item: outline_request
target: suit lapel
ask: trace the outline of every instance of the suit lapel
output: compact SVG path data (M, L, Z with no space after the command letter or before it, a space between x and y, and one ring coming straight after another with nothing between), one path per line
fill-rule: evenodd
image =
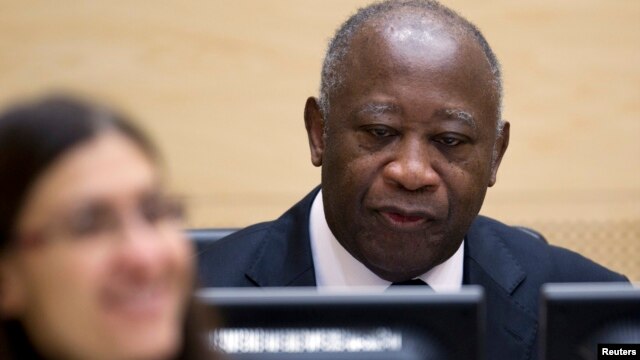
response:
M502 290L511 295L521 282L525 279L526 275L519 263L504 244L501 238L495 233L494 229L483 221L484 219L480 217L472 225L467 235L466 249L465 254L471 258Z
M309 226L309 218L311 205L321 187L317 187L303 199L295 205L274 222L266 234L257 252L255 261L245 275L258 286L271 287L294 286L315 286L316 282L310 243Z
M478 217L472 225L467 235L465 243L464 280L465 284L475 284L482 285L485 291L487 315L486 350L489 359L507 358L512 359L529 359L534 350L537 327L537 323L535 309L530 309L517 299L537 295L526 290L521 286L526 277L524 270L490 222L482 217Z

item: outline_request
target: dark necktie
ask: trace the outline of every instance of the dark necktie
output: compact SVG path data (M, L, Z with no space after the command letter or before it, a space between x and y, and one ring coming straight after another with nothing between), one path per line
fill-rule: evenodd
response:
M423 286L426 288L431 289L431 287L421 279L411 279L413 280L409 280L400 282L393 282L390 286L390 287L401 286Z

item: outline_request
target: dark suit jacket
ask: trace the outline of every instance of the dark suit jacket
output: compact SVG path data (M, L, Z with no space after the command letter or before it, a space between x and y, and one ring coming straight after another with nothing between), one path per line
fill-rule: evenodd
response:
M485 288L487 316L486 349L486 360L524 360L537 358L538 302L540 286L544 283L555 282L597 282L628 281L625 277L600 266L576 253L547 244L543 238L479 215L470 228L465 239L464 267L463 284L479 284ZM275 221L256 224L235 233L205 248L199 255L198 266L201 285L207 287L259 287L312 286L316 285L309 233L309 220L310 208L319 188L317 188Z

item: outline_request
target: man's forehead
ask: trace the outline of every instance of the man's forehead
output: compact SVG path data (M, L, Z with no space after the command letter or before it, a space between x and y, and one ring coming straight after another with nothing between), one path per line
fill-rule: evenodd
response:
M345 57L340 65L340 86L333 89L329 96L338 103L346 93L360 92L380 86L402 87L410 85L425 88L447 84L475 90L466 92L467 99L477 98L494 99L500 98L487 93L487 90L497 91L492 85L495 78L481 46L468 32L457 29L450 19L443 19L423 11L408 13L405 9L377 16L362 24L354 34ZM452 104L454 108L446 118L459 120L475 128L478 114L471 115L472 112L456 110L458 104ZM369 113L396 111L387 105L374 104L365 110Z
M470 35L463 32L456 25L427 13L408 13L404 10L388 14L383 14L366 22L354 33L345 62L347 75L352 66L361 63L387 61L396 56L401 57L402 63L408 65L412 62L417 65L429 64L431 66L445 65L451 62L458 54L461 49L465 49L478 52L478 56L483 57L482 50Z
M468 33L461 25L437 13L429 12L423 9L415 9L411 8L405 9L401 8L388 12L380 14L363 23L356 33L361 33L370 36L376 33L381 34L389 34L390 40L399 42L408 41L418 41L427 44L436 37L440 37L447 36L453 38L465 38Z

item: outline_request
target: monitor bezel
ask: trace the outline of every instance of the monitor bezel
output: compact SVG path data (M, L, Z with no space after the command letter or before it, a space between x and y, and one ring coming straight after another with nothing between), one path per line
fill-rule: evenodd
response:
M246 327L261 328L312 328L388 326L392 328L400 328L422 334L429 334L431 341L439 341L441 346L451 352L448 358L456 360L481 358L484 350L485 312L484 290L481 286L467 285L456 291L436 292L419 288L401 287L386 290L363 288L320 290L316 288L208 288L196 291L196 297L200 302L211 306L223 319L224 323L223 327L234 328ZM292 316L278 316L287 312ZM314 316L301 316L312 312Z

